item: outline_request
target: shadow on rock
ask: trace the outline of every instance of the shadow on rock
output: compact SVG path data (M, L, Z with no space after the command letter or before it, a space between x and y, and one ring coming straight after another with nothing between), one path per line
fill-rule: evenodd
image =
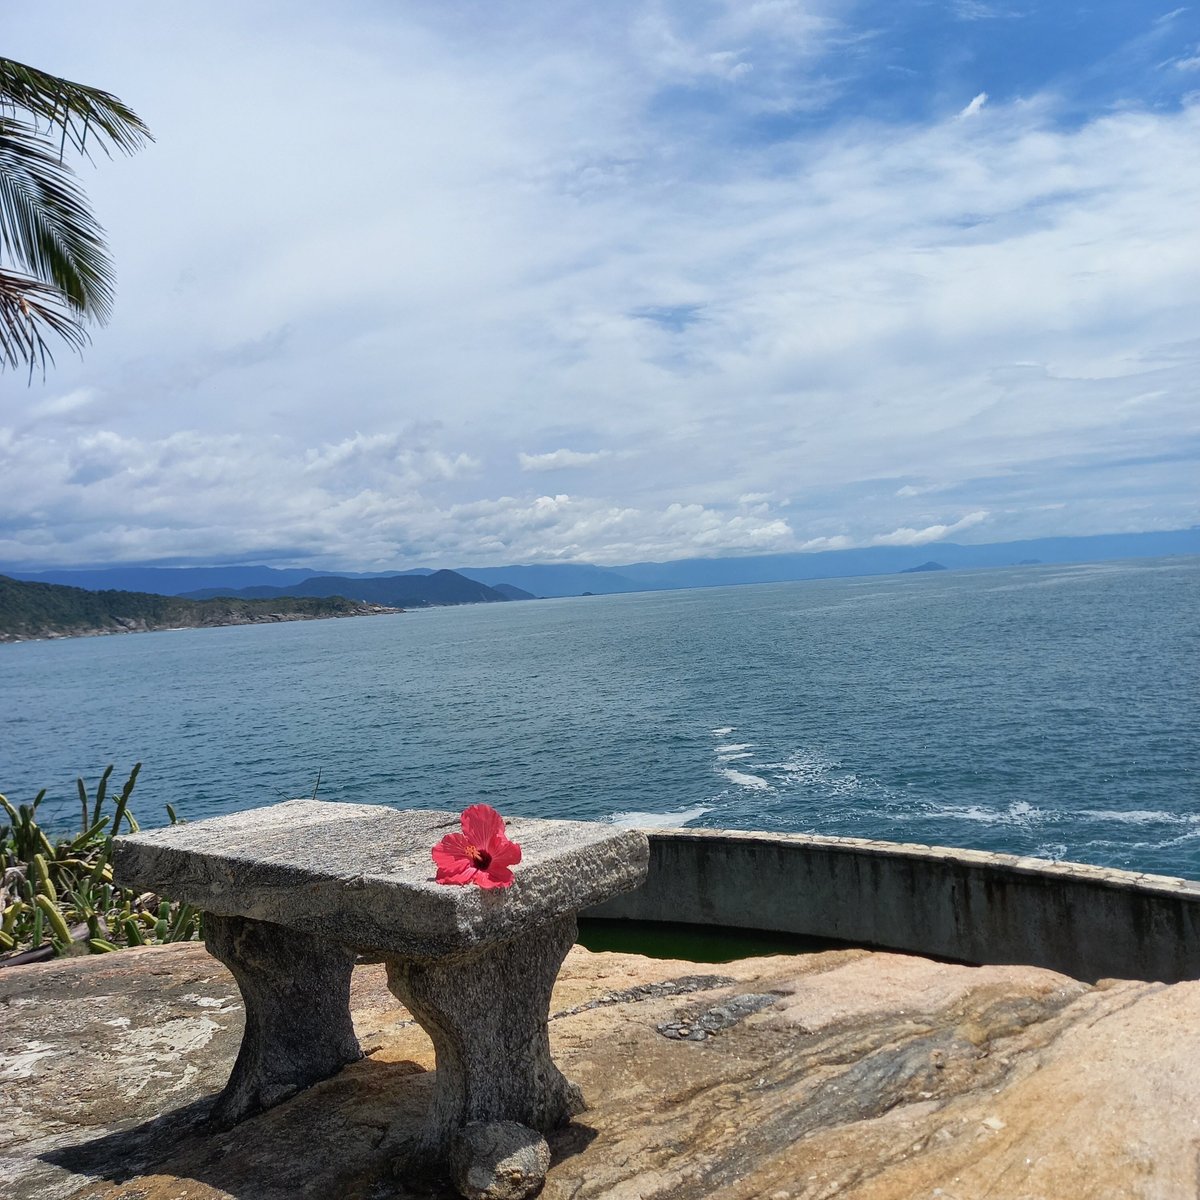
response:
M203 1134L216 1096L209 1096L163 1114L143 1124L43 1154L41 1160L77 1175L124 1182L142 1175Z
M192 1180L239 1200L293 1200L298 1195L335 1196L340 1200L361 1200L395 1193L385 1182L391 1178L395 1153L419 1128L432 1098L433 1075L413 1061L381 1062L368 1057L263 1114L225 1131L213 1131L207 1121L216 1097L210 1096L171 1111L143 1124L43 1154L41 1161L87 1179L118 1185L140 1177L138 1195L146 1200L170 1200L185 1193L179 1180ZM119 1186L87 1193L96 1200L119 1196Z
M598 1131L576 1119L566 1126L547 1135L547 1139L551 1152L551 1168L585 1152L598 1135Z

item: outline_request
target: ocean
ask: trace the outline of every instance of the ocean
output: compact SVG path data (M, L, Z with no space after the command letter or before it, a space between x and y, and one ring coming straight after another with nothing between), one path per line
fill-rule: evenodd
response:
M456 809L482 800L510 814L607 820L646 826L703 826L844 835L1028 854L1200 879L1200 557L1064 566L1032 566L440 608L387 616L0 645L0 789L16 802L49 788L42 812L53 823L77 823L76 775L92 785L110 761L118 783L136 760L144 764L132 807L144 827L164 823L166 802L189 820L314 794L328 800Z

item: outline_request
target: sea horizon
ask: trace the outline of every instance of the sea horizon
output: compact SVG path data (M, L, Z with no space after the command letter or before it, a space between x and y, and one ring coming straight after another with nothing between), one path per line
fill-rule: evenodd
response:
M812 833L990 850L1200 879L1200 740L1196 715L1195 601L1200 590L1200 559L1188 557L759 584L421 610L370 619L173 630L171 637L59 639L8 645L0 660L19 709L9 718L2 788L16 802L47 786L46 823L77 821L76 774L92 784L109 761L115 777L144 762L132 809L145 827L163 823L167 802L189 820L313 793L334 800L454 809L481 799L513 814L599 819L645 827L686 826Z

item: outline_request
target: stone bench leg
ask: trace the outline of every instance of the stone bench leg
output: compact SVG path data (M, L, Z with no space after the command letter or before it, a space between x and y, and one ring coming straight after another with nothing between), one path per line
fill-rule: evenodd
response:
M302 1089L333 1074L363 1056L350 1019L349 990L355 952L332 942L270 923L204 913L204 938L207 949L233 973L245 1003L246 1020L242 1043L229 1081L217 1101L211 1119L216 1127L226 1127L273 1106Z
M562 1075L551 1058L547 1025L552 988L560 967L578 932L574 914L570 914L504 943L492 943L453 957L432 961L388 957L387 964L389 987L430 1036L436 1051L435 1096L422 1140L421 1153L433 1160L444 1161L453 1135L469 1122L513 1121L543 1133L566 1123L585 1107L579 1089Z

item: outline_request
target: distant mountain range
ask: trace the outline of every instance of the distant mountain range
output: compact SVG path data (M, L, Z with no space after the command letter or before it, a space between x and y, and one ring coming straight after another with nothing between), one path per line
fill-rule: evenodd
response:
M468 577L494 586L501 581L518 586L538 596L549 597L577 596L585 593L604 594L656 590L659 585L637 580L626 576L624 568L608 568L587 564L535 564L503 567L458 568L459 572Z
M259 599L282 597L323 597L340 596L362 602L406 608L508 601L534 598L531 594L506 583L491 587L451 570L440 570L425 574L397 574L378 577L316 576L283 585L253 585L234 590L215 585L182 594L187 598L200 600L223 596Z
M344 572L336 575L309 569L242 565L226 567L113 567L82 570L18 571L0 566L0 572L14 578L93 589L122 588L165 595L254 597L334 594L402 607L499 601L539 596L558 597L884 574L913 571L934 557L946 569L1007 566L1035 562L1050 564L1200 554L1200 526L1185 530L1040 539L978 545L941 542L909 547L892 546L818 552L635 563L611 568L587 564L533 564L435 571L428 568L372 573ZM470 585L484 585L471 594Z

